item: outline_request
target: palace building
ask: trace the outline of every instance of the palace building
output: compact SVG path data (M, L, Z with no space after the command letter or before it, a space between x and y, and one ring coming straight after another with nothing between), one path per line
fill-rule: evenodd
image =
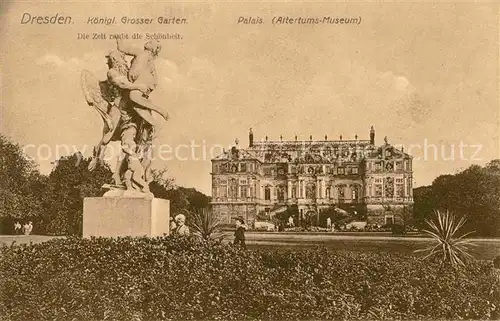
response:
M354 140L329 140L325 135L324 140L296 140L268 140L256 141L250 128L248 148L241 148L237 142L231 149L212 159L212 210L221 215L226 223L230 223L232 217L242 216L250 223L263 217L271 218L278 213L294 208L298 221L313 218L315 223L321 225L325 219L323 213L333 213L338 209L342 213L347 213L370 224L385 224L396 223L412 212L413 202L412 185L413 177L411 156L389 144L386 137L380 146L375 146L375 132L372 126L369 140L360 140L356 135Z

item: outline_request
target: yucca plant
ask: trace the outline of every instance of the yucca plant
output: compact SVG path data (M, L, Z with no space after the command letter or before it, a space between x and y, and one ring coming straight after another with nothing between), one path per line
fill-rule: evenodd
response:
M221 239L224 235L222 232L221 227L222 221L221 217L209 209L204 208L200 210L187 213L188 219L188 224L194 234L197 235L206 240L211 239Z
M428 226L428 228L421 231L432 237L434 244L426 248L414 251L417 252L428 252L424 259L434 256L442 256L443 262L448 263L454 266L459 265L464 266L466 261L472 259L472 255L468 253L470 246L477 246L471 241L465 237L475 232L473 231L462 234L459 234L459 231L467 221L464 217L458 220L448 211L443 213L436 209L435 216L432 220L424 220Z

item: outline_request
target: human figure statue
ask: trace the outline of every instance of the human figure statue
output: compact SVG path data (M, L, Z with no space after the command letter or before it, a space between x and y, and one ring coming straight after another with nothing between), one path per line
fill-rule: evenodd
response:
M331 219L329 216L327 219L327 228L330 229L331 229L332 225Z
M95 78L91 72L87 70L83 70L81 76L81 83L85 98L88 104L94 107L98 111L104 122L103 134L101 140L94 149L94 156L89 165L89 170L95 169L98 162L102 162L104 154L104 148L112 139L118 127L121 116L121 111L128 102L121 100L127 90L139 90L143 92L148 92L149 88L146 84L132 83L127 79L129 70L125 56L120 52L115 50L106 55L107 63L109 68L106 81L100 81Z
M104 122L103 136L94 150L93 158L89 166L89 170L93 170L103 159L105 148L110 141L120 141L122 153L113 176L114 185L104 185L114 191L121 190L150 194L149 189L149 184L153 179L150 171L152 142L154 135L154 122L151 111L159 113L164 119L168 119L168 114L149 100L149 95L157 86L157 76L154 61L161 48L160 44L155 41L150 41L145 44L143 51L131 46L126 46L118 39L117 50L112 51L106 56L109 69L106 81L100 81L93 76L91 72L84 70L81 77L82 87L87 104L95 107ZM130 55L134 57L129 68L125 55Z
M126 169L123 173L124 182L127 190L131 190L136 188L131 184L136 184L142 192L149 193L149 185L144 178L144 169L141 162L141 157L138 151L137 145L135 141L135 137L137 133L137 130L135 126L131 126L122 131L122 149L125 154L124 160L125 160L127 165Z
M141 107L149 111L154 111L161 115L167 121L169 118L168 114L159 107L154 104L148 99L150 94L157 86L157 76L155 64L155 60L161 50L161 46L159 42L152 40L146 42L143 49L124 43L121 39L117 39L117 49L121 52L127 55L133 56L128 74L128 79L130 82L147 84L150 88L146 93L136 89L130 90L129 95L130 100L136 103L138 107ZM150 113L138 110L142 117L152 125L154 125L154 123Z
M290 216L288 220L288 223L290 227L294 227L294 221L293 216Z

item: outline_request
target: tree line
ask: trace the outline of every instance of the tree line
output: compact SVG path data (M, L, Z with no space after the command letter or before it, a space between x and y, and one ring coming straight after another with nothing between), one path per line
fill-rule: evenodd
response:
M104 195L103 185L112 181L112 172L107 165L98 166L93 172L87 169L90 159L78 153L58 159L50 174L46 175L40 173L35 162L26 156L19 145L12 142L5 136L0 135L0 234L11 234L15 222L33 221L33 234L56 235L81 235L83 219L83 198L88 197L98 197ZM153 171L154 180L151 184L150 188L155 197L169 199L171 204L171 216L186 211L192 212L207 207L210 201L209 197L193 188L187 188L176 186L173 178L169 177L167 169Z
M473 165L458 173L451 175L442 175L436 178L430 186L425 186L414 189L414 217L416 225L420 227L425 227L425 219L430 218L434 210L448 210L458 218L465 217L467 222L464 228L469 231L475 231L472 236L500 236L500 158L487 163L485 166Z

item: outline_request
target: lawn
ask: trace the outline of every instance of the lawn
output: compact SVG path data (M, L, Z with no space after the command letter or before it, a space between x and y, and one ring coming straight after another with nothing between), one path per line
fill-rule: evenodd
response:
M426 247L429 243L431 239L420 236L412 236L404 237L392 236L388 234L385 236L352 235L336 234L318 234L314 233L306 234L276 233L247 233L246 237L249 248L286 248L305 249L319 246L324 247L330 250L346 250L368 252L404 253L410 254L415 250ZM500 255L500 239L496 238L485 239L485 238L474 239L476 246L471 248L471 253L476 259L485 260L491 260ZM227 236L229 241L231 236Z
M346 250L366 252L378 252L410 254L415 250L424 247L428 244L429 239L418 236L400 237L389 236L391 234L381 235L375 235L371 236L366 233L358 236L351 234L347 235L343 234L309 233L262 233L248 232L245 239L249 249L288 249L292 248L297 249L308 249L316 247L324 247L330 250ZM477 259L486 260L491 260L500 255L500 239L476 239L476 247L471 248L471 252ZM13 235L0 235L0 244L9 245L13 242L20 244L38 243L49 240L53 238L61 238L64 236L21 235L17 236ZM225 242L231 242L233 238L232 233L225 233Z

